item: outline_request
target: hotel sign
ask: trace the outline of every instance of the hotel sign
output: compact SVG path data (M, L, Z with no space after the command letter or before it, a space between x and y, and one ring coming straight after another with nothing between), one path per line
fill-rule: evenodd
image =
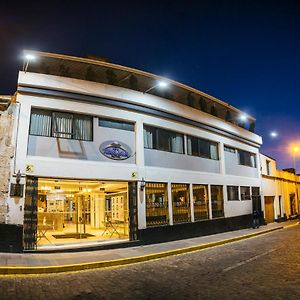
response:
M130 147L123 143L116 141L107 141L103 143L102 143L99 148L100 152L105 156L110 159L117 160L125 160L131 157L131 151Z

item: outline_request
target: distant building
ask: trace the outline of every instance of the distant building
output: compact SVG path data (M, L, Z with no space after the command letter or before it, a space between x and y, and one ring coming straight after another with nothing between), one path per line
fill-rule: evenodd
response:
M261 176L259 151L262 141L261 137L254 133L255 120L223 101L180 83L149 73L95 59L87 59L50 53L27 51L35 60L25 62L23 70L19 72L18 83L14 107L14 152L12 156L9 195L6 201L6 235L11 237L2 248L6 250L28 250L100 245L135 240L146 242L170 240L250 227L253 208L264 211L264 195L271 195ZM288 212L288 207L284 205L280 217ZM274 219L280 213L274 205Z
M295 169L291 168L283 170L277 170L276 161L272 158L262 154L260 155L261 161L262 182L263 198L263 203L265 214L265 218L266 222L272 222L283 219L296 217L299 212L299 204L300 186L299 184L300 176L295 174Z

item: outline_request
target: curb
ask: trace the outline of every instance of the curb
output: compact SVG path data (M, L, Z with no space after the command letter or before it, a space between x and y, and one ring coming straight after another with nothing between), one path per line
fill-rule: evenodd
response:
M98 269L128 265L136 263L146 262L152 260L163 258L171 256L183 254L206 249L230 243L250 238L275 231L280 230L284 228L294 226L300 224L278 227L263 231L237 237L209 243L183 248L141 256L105 261L87 263L67 265L53 266L31 267L0 267L0 275L35 275L46 274L61 273L81 271L85 270Z

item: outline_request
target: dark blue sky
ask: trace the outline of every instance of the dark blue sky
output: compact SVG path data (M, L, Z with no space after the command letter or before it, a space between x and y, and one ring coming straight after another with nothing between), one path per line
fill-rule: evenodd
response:
M287 150L288 144L293 140L300 140L300 115L299 111L300 91L300 1L246 1L143 1L79 1L60 1L49 1L48 5L40 1L27 1L22 4L0 4L0 94L13 93L16 87L17 71L21 64L20 54L23 49L31 49L80 56L92 55L105 56L113 62L152 72L182 82L219 98L257 117L257 132L263 136L264 142L262 152L276 158L279 168L292 167L292 162ZM277 130L279 134L277 139L272 140L269 136L270 130ZM298 166L300 170L300 155Z

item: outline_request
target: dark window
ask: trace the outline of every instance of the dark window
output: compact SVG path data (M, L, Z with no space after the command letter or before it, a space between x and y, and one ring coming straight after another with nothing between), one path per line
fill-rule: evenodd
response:
M252 153L246 151L240 150L238 150L239 158L239 162L242 166L243 165L256 168L256 155Z
M271 173L271 166L270 163L272 162L267 160L266 163L266 167L267 175L270 175Z
M134 125L133 123L116 120L104 118L99 118L98 123L98 124L100 127L104 127L118 129L130 131L134 131Z
M251 200L250 187L242 186L240 188L241 200Z
M236 152L236 149L231 147L227 146L224 145L224 151L234 153Z
M29 134L33 135L53 137L79 140L92 141L93 139L93 118L89 116L63 112L55 112L46 110L38 109L32 109L30 127Z
M188 155L197 156L205 158L213 159L218 160L218 144L215 142L195 137L189 136L187 138L187 151Z
M183 135L179 133L177 133L173 131L157 128L149 126L144 126L144 147L149 149L153 149L177 153L184 153L184 150Z
M238 186L227 186L227 195L228 201L239 201L239 193Z

